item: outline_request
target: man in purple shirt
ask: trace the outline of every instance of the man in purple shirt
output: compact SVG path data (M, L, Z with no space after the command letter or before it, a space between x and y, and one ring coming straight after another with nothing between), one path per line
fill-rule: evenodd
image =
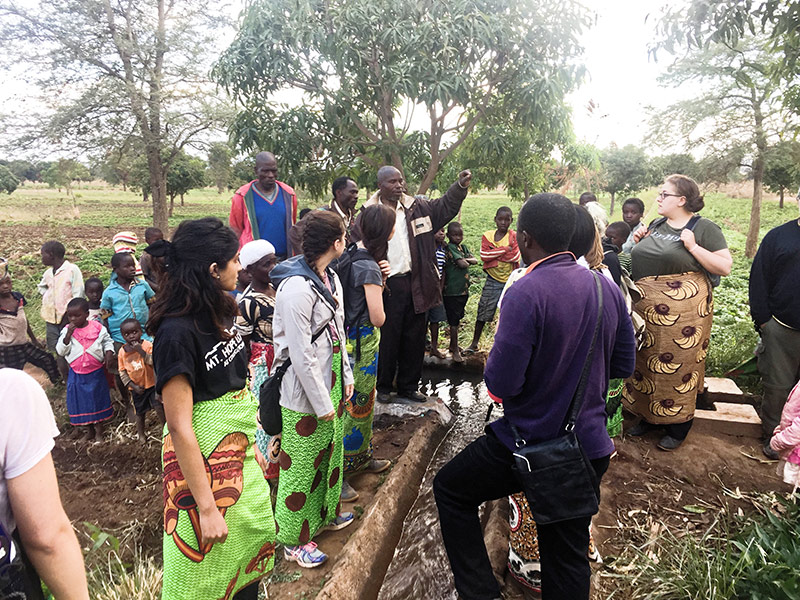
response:
M518 242L525 263L531 265L526 275L509 288L504 296L495 341L483 373L488 390L504 402L504 416L487 427L486 434L474 441L440 470L435 479L434 488L442 533L459 596L466 600L500 599L500 590L491 570L478 517L478 507L485 501L501 498L523 490L514 470L515 437L510 428L514 425L529 445L562 436L567 412L587 357L597 316L598 299L593 273L577 264L574 256L566 251L575 226L575 208L566 197L551 193L535 195L524 204L518 216ZM586 392L576 426L576 434L596 473L598 484L608 465L614 446L605 429L605 399L609 378L625 378L634 372L635 342L630 320L619 288L601 276L604 297L603 316L589 372ZM543 599L589 600L590 570L587 558L590 518L585 517L537 527L542 569Z

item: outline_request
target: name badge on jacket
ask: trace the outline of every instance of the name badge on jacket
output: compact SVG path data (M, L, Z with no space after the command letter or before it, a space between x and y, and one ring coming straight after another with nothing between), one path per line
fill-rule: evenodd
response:
M420 234L427 233L432 231L432 222L430 216L425 216L412 220L412 226L413 232L415 237Z

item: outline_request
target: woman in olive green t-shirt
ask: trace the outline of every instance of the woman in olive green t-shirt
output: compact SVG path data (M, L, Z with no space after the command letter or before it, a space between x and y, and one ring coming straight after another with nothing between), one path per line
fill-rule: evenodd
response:
M684 441L692 425L697 393L703 390L705 363L711 328L713 307L711 277L729 275L732 259L721 229L710 220L694 216L704 205L697 183L682 174L667 177L658 196L658 213L663 217L653 222L648 230L639 230L634 237L636 244L631 253L633 277L643 296L634 307L647 323L643 342L637 354L636 367L633 376L626 381L623 398L626 408L641 417L641 421L626 433L632 435L643 435L652 429L665 428L666 434L657 445L664 450L674 450Z

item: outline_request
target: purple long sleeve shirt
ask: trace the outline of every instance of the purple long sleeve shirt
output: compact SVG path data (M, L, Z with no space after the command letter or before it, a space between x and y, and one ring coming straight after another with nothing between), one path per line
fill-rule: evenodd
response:
M495 340L484 371L487 388L504 402L504 416L490 425L501 442L511 450L515 450L515 437L510 428L512 422L529 444L555 438L559 435L589 349L597 315L597 291L592 273L578 264L570 253L559 253L545 259L508 289L503 299ZM603 318L598 335L583 404L576 423L576 434L588 457L594 459L610 455L615 449L605 427L605 399L610 378L622 378L632 375L635 362L635 341L632 327L621 292L615 284L600 276L604 297Z

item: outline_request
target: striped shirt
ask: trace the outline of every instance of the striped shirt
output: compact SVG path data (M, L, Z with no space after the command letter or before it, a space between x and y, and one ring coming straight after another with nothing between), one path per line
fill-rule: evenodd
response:
M440 280L442 277L443 270L446 259L445 250L445 246L439 244L435 251L436 264Z

